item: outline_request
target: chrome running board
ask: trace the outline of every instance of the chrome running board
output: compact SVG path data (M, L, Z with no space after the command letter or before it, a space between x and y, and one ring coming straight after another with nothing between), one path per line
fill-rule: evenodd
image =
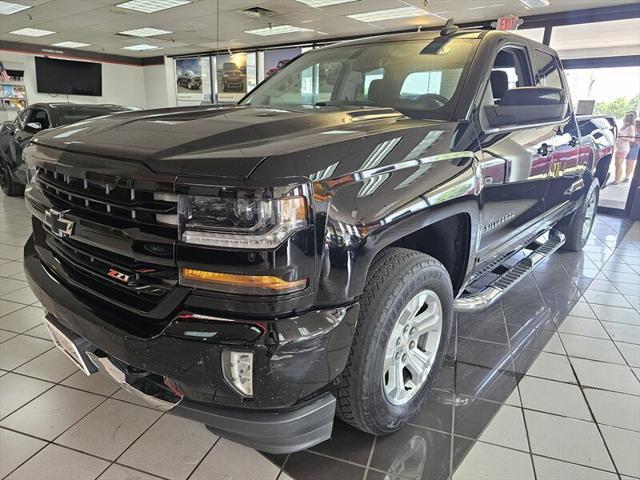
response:
M547 233L542 234L533 242L523 249L533 250L528 256L519 261L514 265L476 293L463 293L460 297L455 300L454 307L456 311L464 312L484 310L493 304L503 295L513 287L538 265L561 247L565 242L565 235L555 229L548 232L548 238L548 239L542 243L538 240Z

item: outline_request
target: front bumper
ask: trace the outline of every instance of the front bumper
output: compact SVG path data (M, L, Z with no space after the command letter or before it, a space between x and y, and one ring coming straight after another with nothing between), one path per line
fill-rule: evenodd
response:
M199 322L178 311L151 337L142 337L122 328L122 315L114 312L115 307L70 287L41 261L32 237L25 246L25 272L30 286L52 319L90 344L91 350L109 361L102 368L110 363L123 370L131 369L138 381L141 377L158 379L180 395L180 401L168 406L172 413L202 422L216 432L246 445L269 452L280 453L299 450L330 438L336 399L328 392L330 383L345 368L357 319L358 305L328 310L308 312L297 317L248 321L209 317ZM222 351L227 348L251 350L254 354L254 398L243 398L227 384L222 375ZM205 331L215 333L208 338L189 338L187 333ZM123 384L107 367L107 372ZM248 334L259 329L261 334ZM136 321L134 315L126 321Z

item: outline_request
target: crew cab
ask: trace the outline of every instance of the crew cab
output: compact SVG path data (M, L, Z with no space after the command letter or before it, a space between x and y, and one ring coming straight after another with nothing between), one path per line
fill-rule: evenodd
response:
M455 311L484 310L559 247L580 251L589 236L601 188L606 182L616 132L611 119L594 116L577 123L560 60L552 49L509 32L460 30L450 25L441 32L404 33L350 41L307 52L248 94L238 105L168 109L120 114L38 135L25 150L30 179L25 197L33 219L33 234L24 248L26 279L46 310L46 323L55 342L89 375L103 369L129 390L175 414L194 419L230 439L269 452L284 453L306 448L331 437L334 415L366 433L387 434L402 428L424 405L447 351Z

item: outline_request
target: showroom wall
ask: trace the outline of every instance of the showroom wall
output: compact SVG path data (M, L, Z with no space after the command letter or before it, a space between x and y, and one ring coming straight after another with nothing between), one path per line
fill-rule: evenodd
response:
M69 95L68 100L77 103L111 103L146 108L148 107L147 102L152 101L150 107L167 106L165 65L142 67L141 66L112 63L102 63L102 96L89 96ZM0 50L0 60L7 69L24 70L24 84L28 103L66 101L67 95L58 95L38 93L36 85L35 55ZM164 100L162 94L163 90L165 93ZM147 94L150 89L151 93Z
M140 67L136 67L143 71L144 83L145 108L150 109L176 106L176 97L174 81L175 76L174 71L174 63L172 59L165 58L165 63L161 65L151 65Z

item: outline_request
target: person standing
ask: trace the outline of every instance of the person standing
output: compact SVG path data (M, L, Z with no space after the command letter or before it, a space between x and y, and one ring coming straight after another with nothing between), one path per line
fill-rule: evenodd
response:
M637 161L640 157L640 119L636 119L635 123L635 127L634 138L630 143L630 147L629 152L626 157L626 161L625 176L622 180L622 184L630 181L633 176L635 166Z
M619 132L615 147L615 164L616 168L615 175L615 180L612 185L623 183L629 181L629 167L633 168L633 162L629 165L628 155L630 154L632 142L636 142L636 130L635 126L636 120L636 116L635 112L627 112L624 117L623 121L623 125Z

